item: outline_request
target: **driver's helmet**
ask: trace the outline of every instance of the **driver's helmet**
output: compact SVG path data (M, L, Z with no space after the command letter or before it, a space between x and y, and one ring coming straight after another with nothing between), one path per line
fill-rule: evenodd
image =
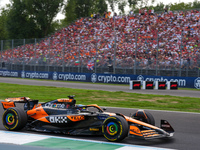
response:
M66 108L71 108L75 107L76 101L77 100L73 99L72 102L68 102L64 105L66 105Z
M80 104L75 106L77 107L77 109L81 111L86 111L87 110L86 107L82 107L85 105Z

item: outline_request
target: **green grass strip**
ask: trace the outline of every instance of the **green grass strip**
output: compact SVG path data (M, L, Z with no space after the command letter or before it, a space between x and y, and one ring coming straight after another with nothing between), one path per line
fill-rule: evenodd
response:
M164 95L139 94L135 93L128 93L121 91L113 92L97 90L74 89L69 88L41 86L37 86L23 85L14 84L0 83L1 90L0 93L0 99L4 99L10 97L22 97L24 96L29 97L32 99L37 99L41 101L39 102L44 102L60 98L67 98L68 95L76 95L75 99L77 100L77 104L97 104L100 106L123 107L128 108L146 109L165 110L177 111L192 112L200 112L200 99L198 98L187 97L183 97Z

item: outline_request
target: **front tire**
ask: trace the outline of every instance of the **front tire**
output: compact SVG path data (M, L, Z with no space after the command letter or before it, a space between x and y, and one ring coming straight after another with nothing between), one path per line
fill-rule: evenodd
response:
M6 109L3 114L2 119L3 126L8 130L14 131L19 130L20 130L25 127L25 126L27 123L27 116L26 112L22 109L14 107L13 107Z
M114 142L115 141L120 141L124 139L128 134L128 132L129 128L128 123L123 117L119 116L114 116L107 118L104 122L103 121L102 132L105 138L110 141Z
M141 121L155 126L155 122L154 118L150 112L142 110L139 110L131 117L137 120L140 120Z

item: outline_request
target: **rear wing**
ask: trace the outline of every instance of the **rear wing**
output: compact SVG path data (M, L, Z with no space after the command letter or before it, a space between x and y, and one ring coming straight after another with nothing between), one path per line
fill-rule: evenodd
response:
M11 107L15 107L15 103L13 102L7 102L3 101L5 102L1 102L4 110L5 110Z
M6 98L5 101L1 102L4 110L5 110L11 107L16 107L15 103L25 103L24 105L24 109L31 109L35 106L34 105L38 103L38 100L33 100L28 97L15 97L13 98Z
M28 97L16 97L14 98L6 98L5 101L8 102L23 102L21 103L26 102L31 99Z

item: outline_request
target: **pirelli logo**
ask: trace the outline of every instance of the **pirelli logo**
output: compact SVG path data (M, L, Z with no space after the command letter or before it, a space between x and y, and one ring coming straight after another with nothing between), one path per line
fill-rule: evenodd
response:
M91 128L88 130L93 131L99 131L99 128Z

